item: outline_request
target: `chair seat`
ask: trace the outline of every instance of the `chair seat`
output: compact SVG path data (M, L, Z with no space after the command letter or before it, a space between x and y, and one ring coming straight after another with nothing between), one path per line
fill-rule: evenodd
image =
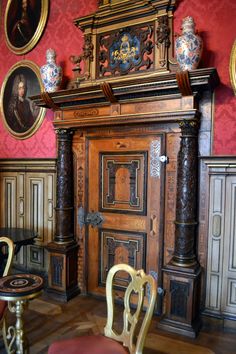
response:
M116 341L101 335L94 336L83 336L65 340L55 342L49 346L48 354L127 354L128 352L123 346L123 345Z
M2 300L0 300L0 320L1 320L4 314L4 312L7 306L7 302Z

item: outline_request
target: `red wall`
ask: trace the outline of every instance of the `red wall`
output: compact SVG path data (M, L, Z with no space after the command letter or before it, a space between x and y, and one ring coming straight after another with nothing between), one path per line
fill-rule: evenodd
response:
M190 0L181 0L179 4L174 17L175 32L180 33L181 19L189 15L194 17L197 29L204 41L204 52L200 67L216 67L220 76L221 84L216 90L214 124L214 137L213 154L230 155L236 154L236 99L230 86L229 67L230 52L235 38L236 28L236 2L231 0L206 0L202 1ZM44 33L37 45L32 51L22 56L17 56L10 51L5 43L4 28L4 16L7 0L3 0L0 27L0 85L13 64L23 59L32 60L39 66L45 64L45 51L50 47L55 49L57 53L57 62L62 66L65 77L72 77L72 65L68 59L71 54L80 54L82 46L82 34L73 24L73 19L95 11L98 0L71 0L67 1L61 0L55 0L51 1L49 17ZM56 156L56 140L52 124L53 114L49 109L40 128L31 138L24 140L18 140L10 136L0 119L0 158L48 158Z
M229 68L230 53L236 36L236 1L228 0L206 0L202 1L190 0L181 0L175 14L174 19L175 30L178 34L180 31L182 17L193 16L196 23L196 28L204 41L204 51L200 67L214 67L217 69L221 82L220 86L216 89L215 100L214 129L213 154L220 155L236 155L236 96L234 96L230 83Z
M4 16L7 0L2 0L2 6L0 28L0 84L2 85L4 78L13 64L24 59L31 60L40 66L46 63L45 55L46 51L50 47L56 50L57 56L57 63L62 66L64 75L68 77L72 77L72 65L68 59L71 54L80 54L82 50L82 36L81 32L73 23L73 19L95 11L97 4L97 0L70 0L66 1L62 0L54 0L50 1L50 8L49 15L45 30L40 40L34 49L30 52L22 56L16 55L9 50L5 42L4 27ZM11 136L3 125L2 118L0 121L0 158L48 158L56 156L56 141L52 123L53 113L48 109L43 122L39 129L31 138L23 140L18 140Z

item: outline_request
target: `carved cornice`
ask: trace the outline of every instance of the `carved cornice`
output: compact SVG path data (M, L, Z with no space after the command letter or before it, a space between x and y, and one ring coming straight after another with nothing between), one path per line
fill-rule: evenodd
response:
M78 27L84 31L88 28L99 28L112 25L118 23L140 19L140 22L146 22L146 18L152 16L156 17L164 12L168 13L173 12L175 8L176 0L132 0L128 1L120 1L116 3L111 2L105 5L101 5L97 12L83 17L78 18L74 20L74 24Z
M144 100L151 99L159 100L165 98L171 98L182 97L182 93L183 89L176 77L176 73L167 73L163 74L154 74L147 76L142 76L137 79L128 77L114 81L109 83L110 88L116 100L120 103L144 99ZM99 82L93 85L81 85L81 88L70 90L63 90L52 93L50 93L50 98L54 105L58 107L58 110L71 109L79 107L98 107L109 103L109 100L105 94ZM193 95L201 94L204 91L213 91L219 83L219 78L215 68L209 68L205 69L199 69L188 72L188 93L190 89ZM31 99L39 106L44 107L48 107L46 102L42 99L41 94L37 96L32 96Z

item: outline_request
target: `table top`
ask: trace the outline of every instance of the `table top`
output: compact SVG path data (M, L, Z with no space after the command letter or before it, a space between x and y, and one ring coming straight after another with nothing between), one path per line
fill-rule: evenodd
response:
M36 238L38 233L32 230L21 228L0 228L0 236L5 236L10 238L16 244L24 245L33 244L34 242L34 238Z
M0 280L0 299L5 300L11 301L15 301L23 299L29 299L34 297L40 294L43 288L44 282L43 278L34 274L30 274L16 274L3 277Z

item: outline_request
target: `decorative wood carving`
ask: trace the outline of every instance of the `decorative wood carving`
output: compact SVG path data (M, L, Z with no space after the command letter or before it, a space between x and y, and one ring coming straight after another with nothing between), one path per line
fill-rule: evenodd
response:
M130 73L134 74L157 70L164 72L168 71L170 61L172 69L178 66L174 64L172 56L174 43L171 39L172 29L172 15L175 6L176 0L138 0L140 1L131 0L129 1L112 1L100 2L100 9L95 13L75 20L74 23L84 32L85 38L85 43L82 55L72 56L71 59L75 66L75 76L74 83L78 85L81 80L96 80L126 75ZM85 60L85 67L84 74L81 74L80 64L81 60Z
M72 69L74 73L74 79L70 81L69 86L67 86L71 89L78 88L83 80L88 80L90 77L90 69L91 63L93 60L93 49L94 47L92 41L92 36L89 34L85 34L84 37L83 54L77 56L73 55L70 56L70 61L76 66ZM84 61L84 73L82 76L81 71L82 70L80 66L81 61Z
M183 267L195 265L197 264L196 253L196 247L197 205L197 182L198 168L197 170L198 162L198 134L199 124L198 120L194 120L190 121L183 121L179 123L181 130L181 138L180 149L178 155L177 185L176 208L176 217L175 226L176 230L175 235L175 248L174 255L172 259L172 263Z
M63 243L74 242L74 208L73 204L74 200L73 181L73 165L72 146L72 142L73 130L60 129L56 131L57 135L58 148L57 171L57 193L56 216L56 225L55 242L59 242Z
M99 45L97 69L98 74L98 78L106 76L106 77L113 76L117 74L124 75L132 71L149 70L152 66L153 62L152 57L154 44L153 37L153 28L150 24L144 27L139 26L133 27L128 27L118 31L114 31L113 33L106 33L98 36L98 41Z
M201 275L196 252L198 141L199 118L198 101L205 90L212 91L219 82L216 69L202 69L176 73L176 67L173 60L172 22L175 0L147 0L113 1L107 0L101 2L98 12L73 21L84 32L86 44L83 55L73 58L77 73L76 84L80 84L79 88L52 93L49 97L57 107L54 124L57 129L77 129L73 144L77 152L79 137L84 137L84 161L77 161L77 183L81 179L83 186L83 196L77 195L77 201L86 213L103 214L102 230L119 230L127 233L120 243L120 247L115 247L117 241L116 237L107 244L99 239L101 224L99 228L87 225L84 232L83 222L76 226L82 248L79 255L88 262L79 261L81 272L80 279L85 281L85 274L88 274L88 291L97 295L105 293L100 280L106 276L105 269L115 262L125 258L127 262L134 262L135 243L130 243L127 234L140 232L146 235L146 251L145 265L148 271L158 275L159 287L164 284L166 291L163 326L171 330L181 327L179 332L194 337L199 329L199 317L200 285ZM101 157L110 156L115 160L114 155L122 157L127 156L133 161L109 161L105 169L101 168ZM151 153L151 165L145 166L137 156L139 152L147 152L148 159ZM33 97L34 101L41 106L47 105L47 97ZM86 60L85 73L81 75L79 63L82 57ZM73 239L62 233L55 237L62 242ZM168 165L161 165L160 155L165 155L166 147ZM157 139L161 146L153 145L151 150L151 143ZM208 128L202 126L201 139ZM106 253L107 263L101 263ZM104 246L109 247L109 252L104 252ZM161 312L162 305L159 300L158 308ZM184 302L179 301L184 292ZM140 171L146 180L141 180ZM175 166L178 158L178 172ZM147 187L147 195L145 192L144 183ZM65 215L62 204L61 213ZM60 248L57 244L57 253Z
M72 143L73 130L67 129L59 129L56 131L57 135L58 157L57 162L57 189L56 216L56 229L53 242L48 244L47 248L50 254L50 261L49 284L47 292L57 294L58 298L64 301L66 301L78 293L77 274L77 258L78 246L75 239L74 232L74 203L73 166Z
M86 156L86 144L84 136L79 134L79 135L74 137L73 151L74 155L74 166L76 166L74 171L75 179L75 205L77 206L77 210L75 214L79 216L79 210L83 209L86 210L85 199L86 171L86 165L85 160ZM80 289L82 293L87 293L87 281L86 262L85 258L86 252L86 240L85 236L86 232L85 227L80 226L78 221L76 224L78 246L79 246L78 253L78 258L77 262L78 266L78 284Z
M190 83L189 72L187 71L177 71L176 73L176 77L179 89L183 97L184 96L189 96L193 95L193 94Z
M165 67L167 63L168 55L168 49L171 45L170 36L171 31L169 25L169 20L167 15L165 15L158 18L158 25L156 33L156 44L159 49L160 54L159 55L159 62L161 67Z
M103 92L105 96L109 101L111 103L116 103L117 101L117 100L112 91L111 85L107 82L105 82L101 84L101 87Z

